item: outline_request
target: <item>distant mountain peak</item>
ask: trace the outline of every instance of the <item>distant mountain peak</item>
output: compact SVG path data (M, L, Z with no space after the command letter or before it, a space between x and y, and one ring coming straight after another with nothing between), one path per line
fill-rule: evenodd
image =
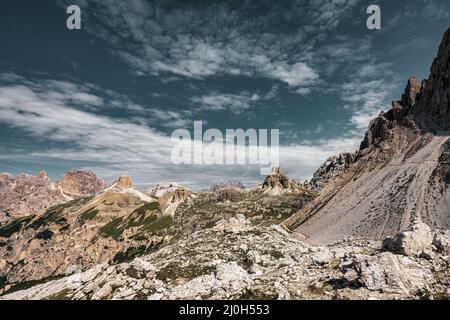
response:
M72 170L67 172L61 180L50 180L46 171L42 171L36 176L28 174L20 174L16 176L5 174L0 175L0 193L2 196L0 202L0 222L8 217L24 217L48 208L77 198L94 195L106 188L106 183L94 173L89 171Z
M450 197L449 178L450 166L449 162L450 152L450 28L445 34L437 56L432 65L429 78L421 83L414 77L409 79L401 99L392 103L392 109L387 112L383 112L371 122L359 151L340 160L336 158L322 166L317 173L319 192L315 198L285 222L284 226L307 237L309 242L322 244L329 243L350 235L378 239L392 235L401 230L405 230L418 219L437 228L448 229L450 224L448 205Z
M130 177L125 175L119 177L112 185L103 191L103 193L119 193L129 195L134 197L140 200L148 203L155 202L156 199L144 193L138 189L134 187L132 181Z
M245 187L242 183L238 182L226 181L228 182L223 182L215 185L210 188L209 191L210 192L214 192L225 189L231 189L229 188L236 189L245 189Z
M450 48L450 27L449 30L445 33L436 58L435 58L430 71L430 75L428 79L423 81L421 91L420 99L413 108L416 115L419 121L424 128L430 130L446 130L450 129Z
M131 178L128 176L120 176L115 183L118 187L123 188L131 188L133 186Z
M449 131L450 125L450 28L444 35L438 54L432 65L429 78L420 83L414 75L408 81L405 89L400 100L392 102L392 109L387 112L381 112L379 116L373 120L370 124L364 140L361 144L360 150L365 150L375 146L375 147L386 141L391 141L399 135L395 128L404 128L413 133Z
M264 192L271 195L279 195L283 193L289 193L291 192L296 193L302 191L304 191L302 187L295 180L291 179L286 175L281 167L275 167L271 175L267 176L261 187Z

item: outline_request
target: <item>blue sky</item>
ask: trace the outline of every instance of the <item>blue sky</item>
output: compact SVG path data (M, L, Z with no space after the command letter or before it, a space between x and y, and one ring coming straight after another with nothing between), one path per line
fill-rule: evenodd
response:
M426 77L442 36L449 26L450 4L447 0L386 1L336 0L260 1L42 1L2 0L0 17L0 170L11 173L48 171L51 177L58 178L69 168L91 169L111 182L120 174L130 174L138 186L145 188L160 182L175 181L200 189L225 180L241 181L249 186L260 182L259 168L254 166L174 166L170 160L172 130L180 128L192 129L194 120L203 120L206 128L254 128L281 129L281 164L290 176L300 180L308 178L321 163L331 155L356 150L371 118L390 107L391 100L399 98L409 76ZM69 4L79 4L82 10L82 31L69 31L66 27L66 9ZM366 8L371 4L379 4L382 12L382 29L374 32L366 28Z

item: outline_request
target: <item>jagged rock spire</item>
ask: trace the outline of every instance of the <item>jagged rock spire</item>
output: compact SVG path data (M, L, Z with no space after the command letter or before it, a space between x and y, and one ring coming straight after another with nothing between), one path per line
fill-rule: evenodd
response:
M125 188L131 188L132 186L132 181L130 177L128 176L120 176L116 182L116 184L118 187Z
M450 129L450 28L444 36L437 55L432 65L429 78L422 83L421 95L420 99L414 108L414 112L421 123L426 129L433 129L446 130Z
M429 78L421 83L414 76L409 79L404 92L400 101L393 101L391 110L387 112L383 112L369 124L369 128L360 149L365 150L384 141L392 139L394 134L392 129L399 125L411 129L411 131L416 131L420 130L433 132L450 130L450 28L444 36L437 55L432 65Z

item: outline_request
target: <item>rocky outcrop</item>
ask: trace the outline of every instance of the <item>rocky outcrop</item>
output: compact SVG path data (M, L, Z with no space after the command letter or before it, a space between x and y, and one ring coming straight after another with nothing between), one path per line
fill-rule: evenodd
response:
M429 226L421 222L418 222L412 226L410 230L400 232L393 237L388 237L384 240L383 245L383 249L408 256L414 256L420 254L424 250L428 248L432 243L433 239L433 235Z
M229 181L228 182L220 183L213 186L209 189L209 192L215 192L219 191L223 189L246 189L244 185L241 183L240 182L236 183Z
M82 272L78 272L59 280L50 281L22 291L11 292L0 299L138 299L158 300L179 299L234 299L257 300L266 299L346 299L444 299L450 297L448 260L436 250L432 258L410 257L381 251L381 242L348 239L329 246L312 246L291 237L278 226L265 226L253 224L241 214L229 219L220 220L211 228L207 228L186 236L182 236L159 250L120 264L100 264Z
M131 188L133 186L131 178L128 176L120 176L115 183L119 188Z
M188 188L179 184L175 183L160 183L146 192L153 197L158 199L165 212L173 216L177 207L184 202L194 197L194 193Z
M432 243L437 249L440 252L446 255L450 255L450 231L446 231L444 232L438 232L435 236Z
M312 190L316 192L320 191L327 183L338 176L351 166L355 162L357 158L357 153L344 153L337 156L330 157L314 174L312 179L304 184L305 187Z
M303 193L305 192L304 188L300 186L300 184L286 176L283 171L282 168L278 167L273 170L273 173L266 178L261 187L261 189L264 193L272 195L279 195L285 193Z
M168 183L166 184L159 184L153 188L149 190L149 194L158 199L161 206L165 214L169 215L174 216L177 209L179 205L183 203L189 199L193 199L194 195L189 189L178 184L172 183Z
M412 112L417 118L424 130L441 131L450 129L450 47L450 28L444 36L437 55L432 65L429 78L423 82L421 90L420 98L412 108Z
M95 173L88 171L82 171L72 170L67 172L64 176L62 180L58 181L58 185L63 189L65 193L78 197L89 195L94 195L105 189L107 186L106 182L102 179L97 177Z
M167 193L171 193L178 190L189 190L188 188L177 183L160 183L153 187L154 188L149 189L147 193L155 197L159 198L163 196Z
M343 273L346 280L353 283L357 286L361 286L371 291L398 294L413 295L418 292L427 290L435 281L431 271L417 262L409 258L395 255L389 252L385 252L380 254L372 256L362 255L356 255L352 260L341 263L340 269Z
M112 185L103 191L103 193L114 193L123 194L138 198L142 201L150 203L157 201L155 197L147 195L138 189L134 187L131 178L128 176L120 176Z
M106 187L105 182L93 173L88 171L79 171L73 170L66 173L63 179L54 181L49 179L46 172L41 172L38 176L34 176L26 174L21 174L15 177L8 174L4 174L0 175L0 209L3 213L5 218L13 218L24 217L46 209L52 206L82 197L95 195Z
M179 206L174 214L175 226L178 234L190 234L204 228L209 228L216 223L221 220L231 219L234 215L241 215L256 224L264 224L279 223L305 205L313 196L311 192L290 191L282 190L283 192L277 194L267 193L267 189L256 188L252 189L226 188L221 188L214 192L206 192L197 194L181 204Z
M450 228L450 212L448 208L450 201L449 176L449 152L450 130L449 106L448 102L450 94L449 79L450 68L449 57L450 48L449 41L450 29L445 35L437 57L434 61L429 79L420 84L415 77L410 78L401 99L393 102L391 110L380 114L370 125L360 149L354 156L355 161L343 166L344 170L338 170L338 174L330 174L325 183L320 183L318 196L282 224L289 230L293 230L302 234L312 243L330 243L348 236L372 238L381 240L387 235L393 236L400 230L408 230L418 218L434 228L445 229Z

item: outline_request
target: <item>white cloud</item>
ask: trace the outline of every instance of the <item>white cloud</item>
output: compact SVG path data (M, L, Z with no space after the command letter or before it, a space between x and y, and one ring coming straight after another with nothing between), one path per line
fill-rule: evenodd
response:
M353 115L352 116L351 121L361 132L366 130L371 120L377 116L381 111L387 109L389 105L387 103L393 96L396 87L393 83L389 83L382 80L373 80L369 81L358 78L351 82L344 83L342 87L343 91L341 96L344 101L348 103L347 107L352 110Z
M312 50L315 43L320 40L322 34L335 28L359 2L359 0L324 0L308 1L296 0L278 4L268 1L259 4L225 2L215 3L210 6L194 6L183 2L165 3L154 1L135 0L131 2L115 1L91 1L84 18L90 20L85 25L88 31L110 43L116 53L126 61L139 74L147 73L156 74L166 73L193 78L203 78L224 75L237 75L278 80L303 95L320 80L320 75L312 60ZM128 49L116 44L125 41L131 44ZM255 10L262 9L261 13L254 15Z
M449 12L450 7L448 3L448 1L441 2L434 0L423 0L424 1L422 13L423 17L431 21L434 21L442 19L449 19L450 17L450 10Z
M247 92L243 92L239 94L227 94L211 93L211 94L199 97L194 97L191 99L196 107L194 107L197 112L206 111L229 111L236 114L240 114L250 108L254 104L262 99L261 95L255 94L251 94Z
M0 156L0 159L14 160L16 158L46 159L63 163L67 161L86 161L94 164L92 168L111 182L120 174L130 174L139 186L146 187L164 181L177 181L191 186L197 189L207 187L216 182L228 180L233 177L249 185L253 185L263 179L259 174L259 166L175 166L170 163L170 156L173 145L170 137L156 131L147 125L95 114L88 110L80 110L67 97L73 97L72 89L80 86L75 84L46 81L22 81L22 84L5 84L0 86L0 123L24 131L38 141L57 142L64 147L45 147L52 144L42 144L39 150L29 154L22 151L13 152ZM308 178L319 165L331 155L344 151L354 151L358 141L354 138L319 141L316 145L302 144L280 147L280 161L290 175L298 179ZM47 99L48 94L55 91L58 87L58 98ZM241 148L236 152L246 152Z

